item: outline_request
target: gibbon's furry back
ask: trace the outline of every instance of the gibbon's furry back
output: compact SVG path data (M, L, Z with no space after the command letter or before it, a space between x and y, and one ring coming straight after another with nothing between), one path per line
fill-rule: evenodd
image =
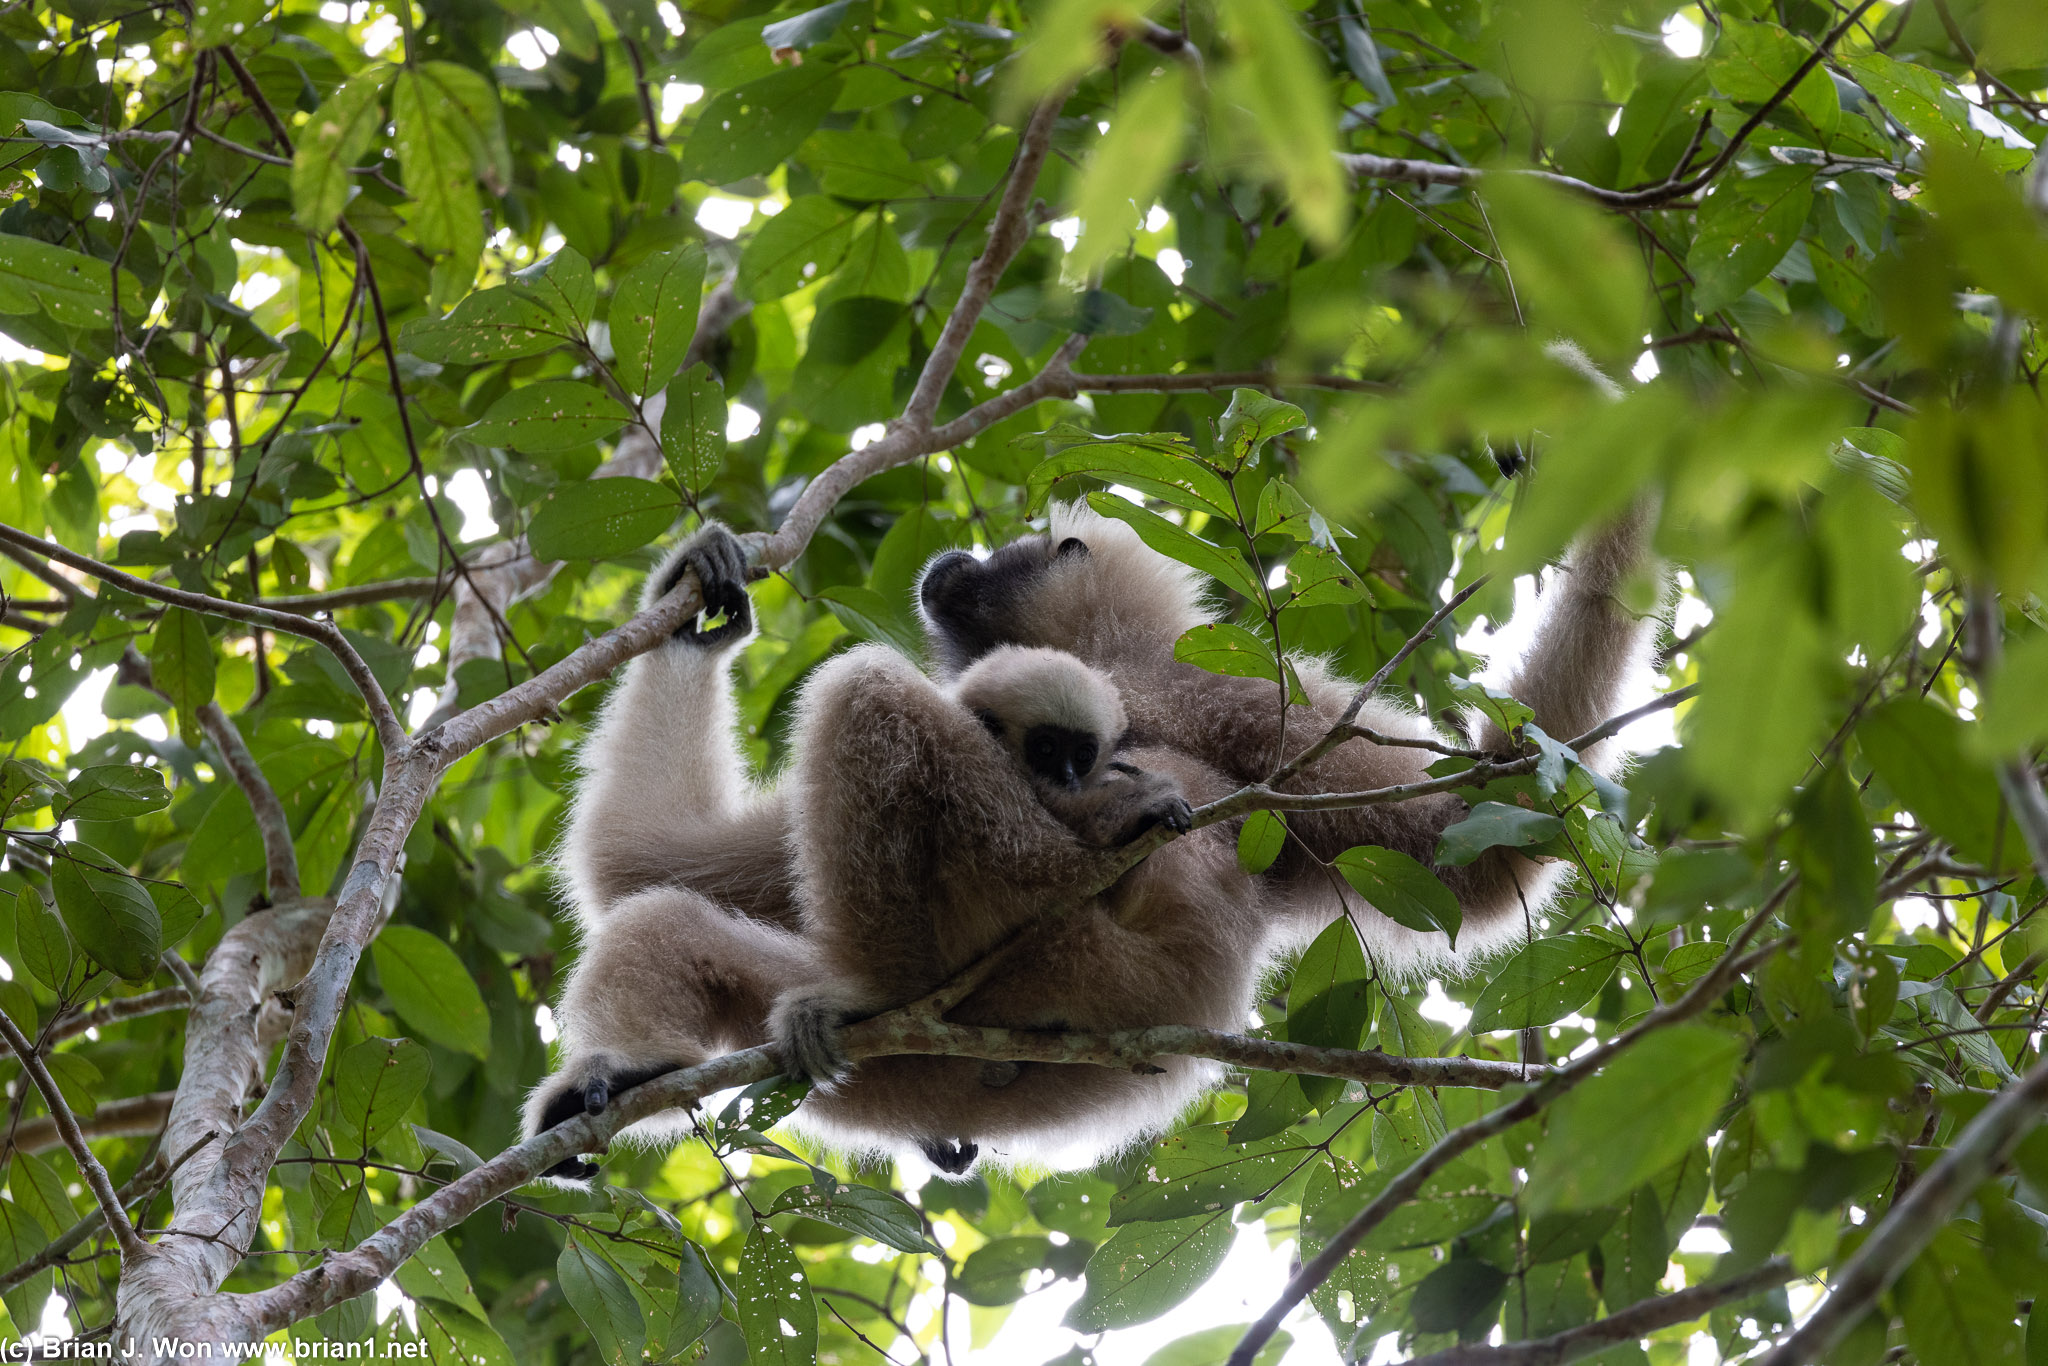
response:
M1109 676L1127 702L1133 743L1190 754L1238 783L1260 782L1327 732L1360 686L1311 656L1294 659L1308 702L1289 707L1283 734L1272 683L1213 674L1173 659L1173 643L1184 631L1220 616L1205 600L1206 579L1146 546L1131 528L1078 504L1054 504L1046 533L1008 544L981 560L957 551L934 558L919 584L919 606L940 667L957 671L1000 646L1040 646L1069 652ZM1576 545L1543 598L1528 650L1502 681L1507 690L1534 709L1536 724L1561 741L1584 733L1617 711L1631 681L1646 672L1658 618L1632 615L1617 592L1645 564L1655 510L1644 504ZM1402 803L1288 815L1294 839L1263 881L1299 940L1312 935L1357 897L1324 866L1346 848L1368 844L1397 850L1429 865L1441 832L1468 814L1462 799L1443 793ZM1464 906L1464 924L1454 956L1443 935L1417 933L1375 913L1356 918L1380 965L1397 973L1421 973L1489 954L1525 936L1563 875L1559 869L1496 850L1467 866L1436 869ZM1353 739L1309 767L1285 789L1304 793L1357 791L1419 781L1436 756L1427 751ZM1358 723L1386 734L1442 739L1428 721L1400 702L1374 697L1360 713ZM1597 770L1613 772L1621 759L1611 743L1584 757ZM1461 742L1501 749L1507 738L1483 726Z

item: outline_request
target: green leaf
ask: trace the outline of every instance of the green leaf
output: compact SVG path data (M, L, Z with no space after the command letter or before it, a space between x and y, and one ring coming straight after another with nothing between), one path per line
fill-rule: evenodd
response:
M1961 1225L1952 1224L1937 1233L1932 1243L1907 1267L1895 1295L1909 1344L1919 1361L1968 1363L1972 1366L2021 1366L2025 1356L2022 1335L2015 1319L2012 1294Z
M144 888L113 859L89 846L75 842L67 844L51 865L51 886L65 923L78 946L98 964L126 980L140 982L153 977L159 966L162 927L156 907Z
M1746 105L1761 105L1777 97L1780 90L1813 51L1809 43L1774 24L1732 19L1723 25L1708 68L1714 85L1732 99ZM1841 113L1834 83L1824 65L1815 65L1796 86L1785 105L1805 118L1810 132L1823 140L1835 132Z
M1484 196L1490 222L1530 325L1545 336L1562 335L1604 358L1621 358L1640 348L1650 298L1634 241L1613 214L1601 212L1581 198L1529 176L1494 176L1487 181Z
M446 317L417 319L402 329L399 340L404 349L423 360L470 365L542 354L574 338L554 312L541 302L521 292L502 287L476 292L465 298Z
M350 168L361 163L382 127L381 93L392 72L390 66L376 65L341 83L322 103L296 135L290 182L294 219L310 232L321 235L332 229L347 204L351 183Z
M564 246L535 263L512 273L510 288L531 298L579 333L587 328L594 308L596 293L595 281L588 259L572 247Z
M1223 414L1220 431L1220 444L1228 454L1234 466L1242 466L1265 441L1306 425L1306 414L1296 405L1272 398L1258 391L1239 388L1233 391L1231 402Z
M1325 249L1334 246L1344 231L1350 210L1350 191L1338 158L1336 114L1320 49L1307 40L1291 11L1278 0L1225 0L1218 8L1233 57L1220 73L1213 75L1215 93L1249 113L1265 164L1274 169L1305 235Z
M491 1019L476 984L461 960L447 944L422 929L404 925L388 925L372 943L372 956L385 994L404 1021L436 1044L486 1060L491 1050Z
M336 1134L355 1144L360 1154L367 1155L373 1144L400 1122L406 1110L426 1087L433 1067L426 1049L412 1040L371 1038L344 1050L333 1069L340 1128Z
M762 41L771 49L807 50L829 39L839 28L852 6L852 0L834 0L834 2L767 25L762 30Z
M860 1184L841 1184L827 1190L813 1184L792 1187L775 1200L769 1214L796 1212L907 1253L938 1255L938 1250L924 1235L916 1210L895 1193Z
M74 952L62 921L44 902L42 896L32 888L24 888L13 894L15 940L21 963L38 981L55 992L62 992L74 961Z
M68 783L71 800L62 808L66 819L91 821L131 819L168 806L170 798L162 773L156 769L139 765L113 764L90 766L83 769Z
M59 325L90 330L111 326L112 273L108 262L30 237L0 233L0 314L28 314L44 308ZM125 321L139 322L146 309L146 300L134 275L122 273L122 307Z
M1478 803L1464 820L1447 828L1442 834L1435 856L1439 862L1459 866L1471 863L1487 850L1495 847L1524 848L1550 841L1564 830L1564 822L1558 816L1503 803L1490 801Z
M1462 911L1455 895L1428 869L1410 857L1394 850L1362 845L1340 854L1334 862L1339 872L1380 913L1406 927L1420 932L1443 931L1453 947L1462 921Z
M1321 931L1304 952L1291 977L1285 1033L1288 1041L1323 1047L1357 1050L1371 1025L1373 1013L1371 974L1356 932L1348 916L1339 916ZM1341 1078L1301 1077L1303 1095L1319 1109L1334 1102L1344 1090Z
M639 1362L647 1335L644 1315L625 1278L608 1262L571 1235L557 1261L557 1277L564 1296L588 1330L601 1360L613 1366L632 1366Z
M672 525L681 510L674 493L658 484L624 475L556 486L548 492L529 527L528 538L533 555L542 560L599 559L622 555L650 543Z
M738 1319L749 1350L749 1360L757 1366L813 1366L817 1345L817 1310L804 1269L787 1242L772 1231L757 1225L748 1237L739 1259L737 1278Z
M1335 551L1314 545L1300 547L1285 563L1285 576L1291 594L1284 605L1289 608L1333 605L1349 605L1366 599L1358 576Z
M667 1339L670 1353L680 1354L701 1340L717 1319L724 1298L719 1280L706 1264L704 1252L694 1243L681 1245L679 1253L677 1300Z
M1082 221L1082 232L1064 267L1076 277L1085 277L1130 243L1180 154L1187 122L1185 76L1180 66L1166 66L1122 97L1109 126L1089 157L1073 195L1072 212Z
M1539 1211L1589 1209L1616 1202L1650 1176L1674 1164L1703 1139L1729 1094L1743 1047L1734 1037L1703 1025L1682 1024L1649 1034L1614 1058L1596 1075L1551 1106L1549 1127L1530 1162L1528 1188Z
M1174 658L1180 662L1192 664L1209 672L1234 677L1259 678L1277 682L1281 678L1273 647L1247 628L1228 623L1209 623L1189 629L1174 642Z
M167 608L153 633L149 655L153 684L175 707L182 737L188 745L198 746L201 734L196 712L214 698L216 674L213 646L202 617L184 608Z
M1220 1212L1276 1187L1313 1155L1295 1135L1236 1145L1223 1125L1201 1125L1170 1136L1154 1146L1145 1165L1146 1179L1128 1187L1116 1195L1107 1224L1112 1228L1143 1222L1170 1222Z
M1496 1307L1507 1282L1507 1273L1475 1257L1456 1257L1430 1274L1418 1285L1409 1305L1417 1329L1426 1333L1462 1332Z
M495 84L480 71L453 61L426 61L416 66L423 88L437 97L436 113L442 125L458 139L483 187L493 195L505 193L511 186L514 170Z
M1928 143L1962 141L1965 145L1979 140L1971 122L1969 101L1935 71L1868 50L1844 63L1856 81L1878 101L1914 137Z
M1129 486L1189 510L1202 511L1226 519L1233 517L1230 491L1214 471L1177 445L1164 450L1156 443L1141 444L1112 437L1087 439L1046 458L1031 471L1028 484L1031 509L1042 509L1058 481L1076 475Z
M836 618L861 639L889 645L907 658L917 659L922 653L922 642L916 628L902 611L876 591L857 585L838 585L823 590L817 595Z
M952 1291L970 1304L989 1307L1012 1304L1023 1296L1028 1276L1045 1266L1055 1251L1050 1239L1043 1236L993 1238L967 1257L950 1283Z
M1244 597L1256 601L1259 597L1259 586L1240 553L1234 549L1211 545L1162 517L1113 494L1091 492L1086 501L1099 514L1130 524L1148 546L1173 559L1209 574Z
M930 192L925 173L914 164L898 138L869 131L821 129L808 137L798 156L817 173L822 188L833 197L855 201L899 200L920 197Z
M718 476L726 460L728 410L722 386L706 365L700 363L668 384L662 418L662 446L665 462L681 487L693 491L703 490Z
M628 391L644 397L660 390L675 377L695 334L706 264L703 249L694 244L654 252L620 279L611 301L609 315L612 343L617 359L615 373Z
M717 95L702 108L681 157L684 177L716 184L726 184L768 171L788 160L837 100L842 82L838 71L823 61L784 70Z
M1154 1351L1141 1366L1212 1366L1227 1359L1231 1351L1249 1330L1250 1324L1241 1324L1206 1328L1179 1338ZM1278 1366L1293 1342L1292 1333L1282 1330L1274 1333L1254 1359L1254 1366Z
M1624 951L1608 940L1583 933L1534 940L1517 951L1493 976L1474 1003L1469 1028L1473 1033L1537 1027L1549 1024L1584 1007L1604 987L1619 965Z
M411 67L397 74L392 99L395 145L405 186L418 207L412 224L420 246L430 252L449 254L451 277L465 284L473 278L484 240L482 210L474 166L457 125L461 122L444 89Z
M1179 1304L1209 1279L1228 1253L1236 1231L1232 1221L1220 1212L1163 1223L1132 1224L1118 1229L1088 1260L1084 1292L1065 1317L1064 1325L1085 1334L1126 1327L1153 1320Z
M491 405L482 420L460 430L460 435L479 445L503 446L529 453L564 451L586 446L615 432L633 416L622 404L594 386L571 380L543 380L513 389Z
M1777 166L1751 177L1722 178L1705 200L1698 215L1698 229L1686 261L1695 279L1693 308L1702 315L1710 315L1738 300L1782 260L1806 221L1813 199L1813 172L1811 167Z
M1259 811L1248 817L1240 831L1237 847L1239 866L1247 874L1256 875L1269 869L1283 850L1287 836L1287 828L1281 812Z
M267 0L200 0L193 6L190 40L195 48L206 48L230 45L235 39L243 38L260 23L268 7Z
M799 196L755 231L741 252L737 285L741 292L758 302L768 302L830 275L844 257L861 210L821 195Z
M1893 699L1870 712L1855 730L1861 748L1882 779L1928 828L1949 841L1968 859L1989 866L1999 839L1999 821L2004 808L1992 768L1969 757L1965 723L1915 695ZM2024 859L2024 844L2008 822L2003 843L2004 859L2013 864Z

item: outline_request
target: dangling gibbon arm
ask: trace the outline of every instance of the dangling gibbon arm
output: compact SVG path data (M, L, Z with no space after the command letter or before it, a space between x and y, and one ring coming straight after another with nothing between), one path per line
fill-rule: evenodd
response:
M587 928L602 920L612 906L635 893L656 886L684 886L749 916L791 927L796 921L794 894L786 853L787 814L779 795L752 785L737 744L731 665L753 628L743 549L724 526L708 524L677 547L649 577L642 601L655 602L691 570L703 586L708 613L723 614L723 623L702 631L692 622L666 644L630 662L577 755L582 776L562 845L560 872L572 906Z

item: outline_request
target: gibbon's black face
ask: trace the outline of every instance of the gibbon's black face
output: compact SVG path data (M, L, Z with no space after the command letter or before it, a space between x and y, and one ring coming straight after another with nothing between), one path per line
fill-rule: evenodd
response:
M1022 641L1015 619L1028 600L1032 586L1053 564L1066 557L1089 553L1084 541L1070 537L1053 548L1045 535L1027 537L997 549L984 560L960 549L943 553L929 562L919 582L919 603L935 662L945 674L957 673L995 647Z
M1078 789L1082 779L1092 771L1099 756L1100 748L1096 736L1059 726L1041 725L1030 728L1024 736L1023 748L1026 764L1034 774L1071 790Z

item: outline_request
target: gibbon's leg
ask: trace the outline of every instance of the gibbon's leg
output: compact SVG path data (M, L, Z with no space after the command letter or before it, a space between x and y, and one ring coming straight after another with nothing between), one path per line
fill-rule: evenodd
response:
M655 888L622 900L591 928L585 947L572 969L556 1012L562 1040L562 1066L530 1094L525 1113L526 1133L538 1133L578 1114L602 1112L612 1096L664 1072L766 1041L765 1021L777 994L817 977L816 955L801 936L721 909L702 896L679 888ZM588 1176L584 1164L564 1163L547 1175Z
M689 623L672 640L631 662L578 753L582 777L566 830L560 864L573 909L586 926L600 922L616 902L652 886L685 885L756 917L794 926L793 890L784 850L787 823L782 801L751 786L737 744L729 665L753 629L743 552L730 531L709 523L673 550L647 582L642 603L657 601L689 570L698 575L708 608L724 615L724 623L704 631Z
M808 938L816 943L828 980L820 987L784 996L770 1023L793 1069L815 1078L832 1078L844 1069L830 1036L845 1019L911 1001L1001 942L1012 930L1064 898L1088 893L1112 879L1117 861L1113 851L1087 848L1046 809L1008 755L977 718L913 665L884 647L863 647L821 666L804 690L795 737L795 767L789 780L797 837L793 840Z

